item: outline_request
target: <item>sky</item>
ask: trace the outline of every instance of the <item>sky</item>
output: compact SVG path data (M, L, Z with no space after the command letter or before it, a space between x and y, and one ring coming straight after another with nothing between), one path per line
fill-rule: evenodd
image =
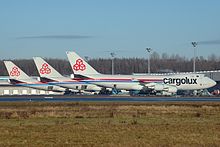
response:
M190 42L195 41L216 42L212 43L197 44L197 55L206 57L212 54L220 56L220 21L219 17L220 11L220 0L0 0L0 59L29 59L35 56L39 56L49 58L56 58L67 59L65 51L75 51L82 56L87 56L91 58L109 58L111 52L116 53L116 57L133 57L148 58L145 49L149 47L160 54L165 53L170 54L177 54L189 58L193 57L193 48Z

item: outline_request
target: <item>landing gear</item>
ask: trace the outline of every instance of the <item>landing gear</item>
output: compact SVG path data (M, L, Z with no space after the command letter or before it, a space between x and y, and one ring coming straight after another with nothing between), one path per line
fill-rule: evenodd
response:
M64 95L75 95L77 93L75 92L74 92L68 89L66 89L66 92L65 90Z
M198 93L199 96L212 96L212 94L206 89L202 89L204 90L199 90Z
M140 91L132 90L129 91L130 96L135 96L139 95Z
M114 95L119 93L120 92L116 87L116 86L115 84L113 89L112 87L112 94Z
M99 95L110 95L111 93L112 92L106 89L107 88L102 88L99 93Z

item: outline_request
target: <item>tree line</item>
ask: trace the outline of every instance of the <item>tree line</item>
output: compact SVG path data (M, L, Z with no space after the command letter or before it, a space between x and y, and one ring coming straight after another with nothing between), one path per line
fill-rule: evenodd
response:
M193 59L187 59L186 57L182 57L177 54L169 55L166 52L161 55L155 52L151 53L151 73L166 72L187 72L192 71L193 67ZM115 74L122 74L143 73L147 73L148 62L148 58L114 58L114 68ZM205 58L201 56L196 58L196 71L213 70L220 70L220 58L213 54ZM111 74L112 58L98 58L96 59L88 59L88 63L95 68L98 72L106 74ZM50 59L44 59L63 75L68 75L72 74L72 70L68 61L64 59L54 59L48 58ZM38 76L37 70L32 59L21 59L17 60L11 60L29 75L32 76ZM0 62L0 76L8 76L7 72L2 60Z

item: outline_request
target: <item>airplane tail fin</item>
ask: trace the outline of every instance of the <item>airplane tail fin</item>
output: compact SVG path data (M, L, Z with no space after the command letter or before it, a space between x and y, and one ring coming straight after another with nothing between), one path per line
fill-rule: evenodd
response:
M17 66L11 61L4 61L4 63L5 65L10 78L10 79L21 80L27 80L32 78L30 77L25 73Z
M82 58L76 53L74 52L69 51L67 52L66 53L72 69L74 73L74 74L83 75L99 74L100 74Z
M57 77L55 78L64 77L57 71L49 64L43 59L40 57L33 57L35 64L37 68L38 72L41 78L42 77L48 78Z

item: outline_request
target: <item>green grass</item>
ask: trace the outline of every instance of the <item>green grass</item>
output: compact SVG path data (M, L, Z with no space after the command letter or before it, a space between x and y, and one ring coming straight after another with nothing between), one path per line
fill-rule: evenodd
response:
M220 103L42 103L30 102L28 103L0 103L0 146L85 146L160 146L220 146Z

